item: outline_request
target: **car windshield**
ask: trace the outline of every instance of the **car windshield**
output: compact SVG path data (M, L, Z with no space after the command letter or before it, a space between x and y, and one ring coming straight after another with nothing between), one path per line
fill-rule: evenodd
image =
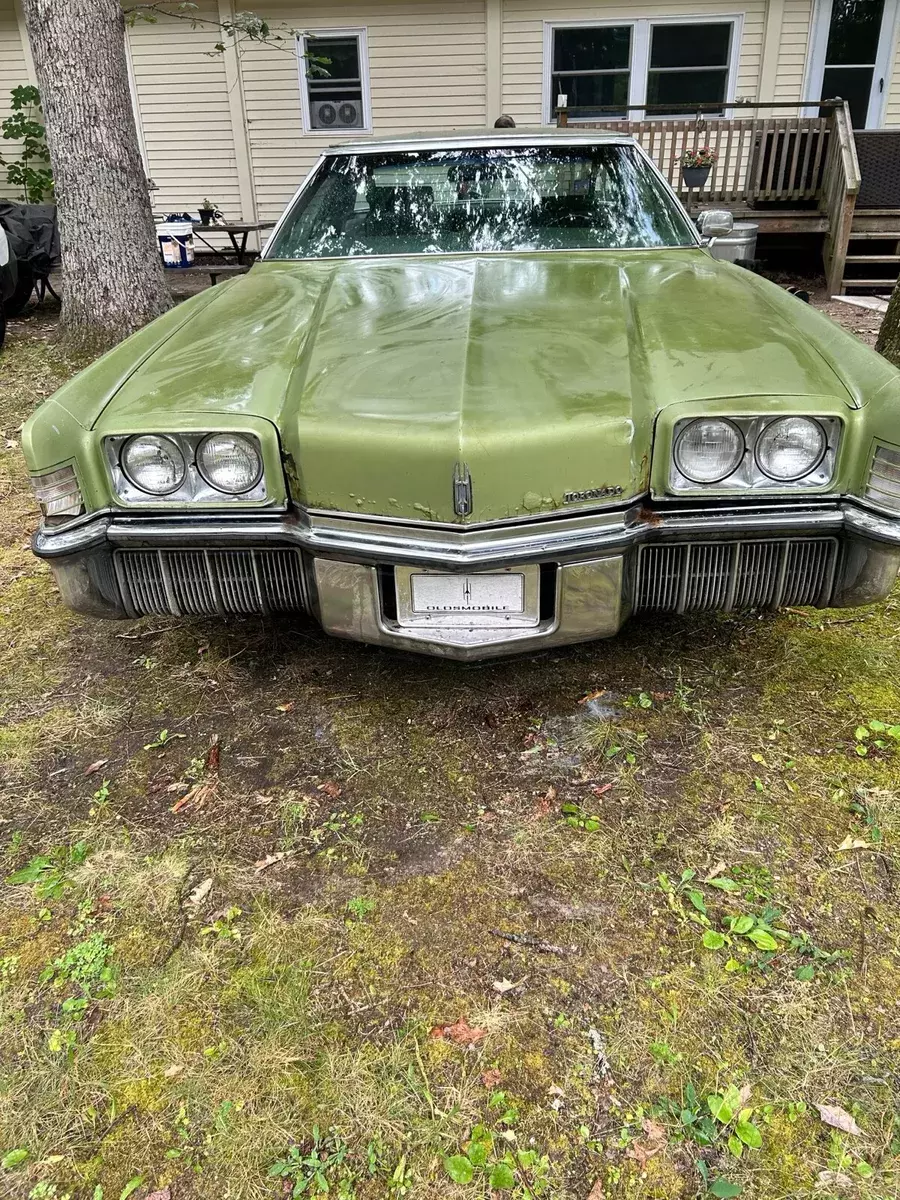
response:
M309 187L305 188L266 252L267 259L284 259L386 255L663 247L697 245L688 221L636 147L602 142L592 146L548 146L480 147L329 156Z

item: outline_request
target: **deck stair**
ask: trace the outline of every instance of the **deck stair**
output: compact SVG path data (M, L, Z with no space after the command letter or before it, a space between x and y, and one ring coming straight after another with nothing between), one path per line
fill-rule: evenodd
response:
M884 293L892 290L900 275L900 213L897 209L887 210L857 209L852 222L841 288L842 292L865 290Z

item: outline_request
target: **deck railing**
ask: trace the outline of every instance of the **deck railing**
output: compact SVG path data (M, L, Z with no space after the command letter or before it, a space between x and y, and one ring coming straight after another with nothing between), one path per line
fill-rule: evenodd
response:
M717 203L739 210L804 209L824 213L829 221L824 253L829 286L835 292L840 286L855 201L859 188L859 172L848 108L842 100L830 100L815 104L737 103L728 106L724 117L721 106L693 106L682 115L653 115L652 106L627 106L626 112L639 111L639 118L597 118L575 108L556 111L557 123L579 128L609 129L635 137L650 155L691 212ZM703 187L688 187L682 180L681 162L685 153L708 145L717 158Z

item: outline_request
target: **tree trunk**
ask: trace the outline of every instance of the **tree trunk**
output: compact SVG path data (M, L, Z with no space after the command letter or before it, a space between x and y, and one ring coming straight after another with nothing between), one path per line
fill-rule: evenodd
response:
M896 366L900 367L900 284L897 284L892 293L888 308L883 319L875 349Z
M158 250L145 172L140 154L126 66L124 20L117 0L22 0L37 74L54 176L62 250L63 303L60 334L68 345L93 351L109 347L166 310L171 303Z

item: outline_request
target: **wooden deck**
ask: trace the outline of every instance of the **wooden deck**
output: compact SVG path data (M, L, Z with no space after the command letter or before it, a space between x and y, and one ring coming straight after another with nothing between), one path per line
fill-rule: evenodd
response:
M900 270L900 210L854 216L861 178L848 107L843 101L825 101L810 115L810 106L771 104L734 104L724 116L704 106L680 117L650 115L649 108L640 110L640 118L583 119L574 108L556 112L559 125L577 121L579 127L611 129L634 136L653 158L691 213L719 205L732 211L736 218L758 223L761 233L781 234L804 233L823 235L822 253L829 291L834 295L847 286L868 286L867 281L846 278L845 268L852 239L875 229L865 222L880 218L886 238L895 237L890 251ZM706 146L716 153L716 161L704 188L687 188L682 181L681 162L684 152ZM861 262L854 242L851 277Z

